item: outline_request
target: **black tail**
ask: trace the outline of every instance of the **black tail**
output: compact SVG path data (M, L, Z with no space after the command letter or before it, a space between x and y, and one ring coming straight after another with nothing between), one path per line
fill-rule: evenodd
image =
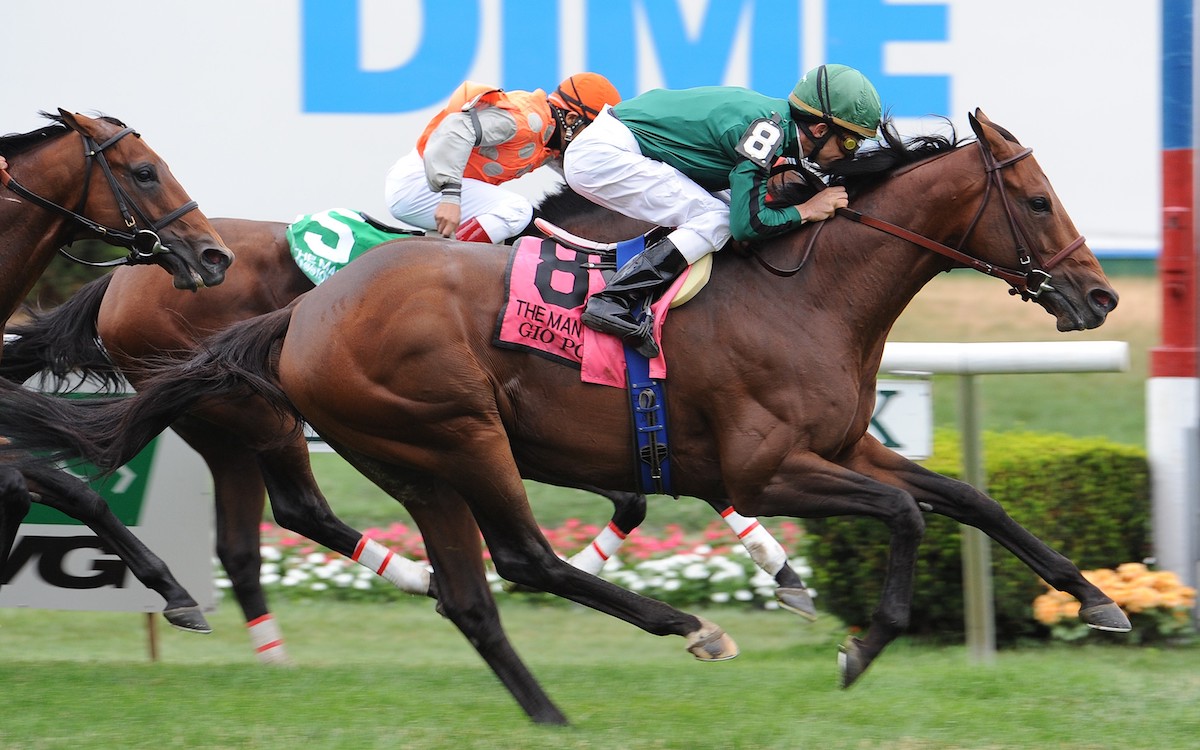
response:
M150 378L142 383L136 395L124 398L66 399L40 394L0 380L0 433L12 442L0 448L0 453L17 454L23 462L89 461L107 474L129 461L156 436L200 402L214 400L220 403L247 397L260 397L268 402L292 431L283 430L277 444L290 440L300 428L297 412L279 386L274 374L274 347L286 335L291 315L291 306L238 323L209 338L189 361L163 361ZM42 455L26 456L23 451L37 451Z
M61 305L47 312L32 312L29 322L9 327L6 332L17 338L6 337L0 362L0 377L21 384L40 373L44 376L40 386L47 390L61 390L66 385L68 374L77 373L104 391L117 392L124 388L124 380L100 344L96 328L97 314L113 276L105 275L85 285Z

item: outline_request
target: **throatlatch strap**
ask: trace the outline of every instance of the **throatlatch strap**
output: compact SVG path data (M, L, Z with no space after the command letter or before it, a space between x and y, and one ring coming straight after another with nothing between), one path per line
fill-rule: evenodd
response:
M639 487L643 493L674 495L670 474L664 382L649 377L649 360L630 345L624 345L628 392L633 420L635 459L638 470ZM645 247L644 238L639 237L616 245L616 267L620 268Z

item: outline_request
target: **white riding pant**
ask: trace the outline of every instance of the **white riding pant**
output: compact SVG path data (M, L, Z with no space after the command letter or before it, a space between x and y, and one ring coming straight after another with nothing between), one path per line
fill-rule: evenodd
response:
M468 178L463 181L461 197L461 223L475 217L493 243L500 243L514 236L527 227L532 219L533 207L528 199L504 188L481 181ZM414 226L436 232L435 212L443 197L429 187L422 158L415 149L395 163L388 171L385 181L385 201L393 217Z
M665 227L675 227L668 237L690 264L723 246L731 236L727 190L717 194L710 193L674 167L643 155L632 132L606 109L577 136L564 153L564 176L569 186L578 193L605 207L630 217Z

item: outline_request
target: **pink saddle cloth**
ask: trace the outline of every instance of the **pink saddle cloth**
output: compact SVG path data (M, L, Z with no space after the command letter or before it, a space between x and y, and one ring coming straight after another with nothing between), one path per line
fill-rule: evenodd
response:
M580 318L587 297L603 289L605 282L599 269L582 267L584 263L598 263L601 257L565 247L551 240L527 237L514 244L506 275L506 302L498 317L494 338L496 345L508 348L531 350L543 356L580 368L582 381L622 388L626 385L624 344L617 337L595 331L582 325ZM688 276L686 270L652 307L654 318L653 334L660 347L660 354L649 362L649 377L663 380L668 372L661 344L661 332L671 301Z

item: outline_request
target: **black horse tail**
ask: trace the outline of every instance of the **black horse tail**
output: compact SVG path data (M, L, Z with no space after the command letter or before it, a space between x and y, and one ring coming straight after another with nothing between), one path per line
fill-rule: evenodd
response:
M299 415L278 384L275 372L277 347L289 329L291 306L232 325L204 342L201 349L189 360L146 360L153 372L133 396L86 399L62 399L34 392L0 379L0 432L10 443L0 446L0 452L21 465L87 461L95 466L102 475L110 474L130 460L154 438L200 402L228 403L233 400L255 397L263 399L277 412L284 427L263 449L289 442L302 428Z
M67 384L69 374L78 373L102 391L118 392L124 389L124 379L99 342L96 323L101 304L112 279L112 275L105 275L83 286L63 304L46 312L30 312L29 321L8 327L2 355L0 359L0 377L13 382L22 383L39 374L43 375L41 387L47 390L62 390Z

